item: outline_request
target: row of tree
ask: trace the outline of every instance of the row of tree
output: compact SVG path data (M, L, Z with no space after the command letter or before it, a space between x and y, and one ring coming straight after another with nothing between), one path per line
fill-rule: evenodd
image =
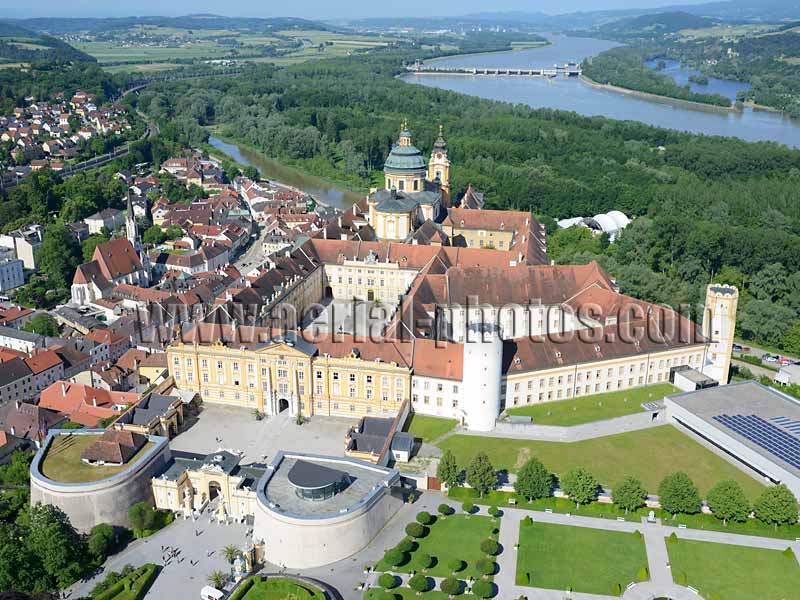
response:
M725 480L716 484L707 494L706 503L713 514L727 525L728 521L745 522L751 514L764 523L776 526L797 524L798 520L798 502L793 493L784 485L767 487L751 506L740 485L735 480ZM592 473L581 467L571 469L557 479L537 458L529 458L519 470L514 485L516 493L530 501L552 497L557 481L559 489L580 506L595 501L602 489L599 481ZM484 452L478 452L471 460L465 471L460 468L452 451L448 450L441 457L437 470L437 477L450 488L465 482L482 496L497 485L498 476L489 458ZM676 472L664 477L658 489L660 507L672 515L700 513L703 503L699 491L688 475L682 472ZM648 494L641 481L628 475L612 488L612 502L627 513L645 506Z

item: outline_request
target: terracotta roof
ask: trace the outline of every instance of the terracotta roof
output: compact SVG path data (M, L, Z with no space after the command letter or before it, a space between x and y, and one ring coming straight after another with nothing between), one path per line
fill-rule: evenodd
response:
M26 357L24 361L34 375L41 373L58 366L62 364L61 359L55 351L51 350L45 350L30 357Z
M130 348L116 361L116 365L128 371L134 371L134 362L137 361L140 366L142 362L148 355L148 353L142 350L135 348Z
M147 437L138 433L122 430L107 429L97 441L87 447L81 454L81 459L93 462L101 461L111 463L124 464L134 456L147 442Z
M64 421L65 417L56 411L51 410L25 402L9 402L0 408L0 426L4 431L11 432L12 428L16 437L33 440L41 440L45 438L50 428Z
M417 338L414 343L413 368L415 375L456 380L461 381L463 377L463 344L448 342L437 341L429 339Z
M76 270L73 280L73 284L84 284L93 283L101 290L105 290L110 288L112 284L105 276L98 261L94 260L90 262L80 265Z
M8 324L20 318L28 316L34 312L32 309L17 305L9 308L0 310L0 324Z
M142 269L140 260L129 240L120 238L112 240L108 242L97 245L92 258L99 263L101 271L107 280L112 280L121 277Z
M70 420L89 426L95 426L98 420L119 414L114 407L138 402L139 397L137 393L115 392L71 382L58 381L42 391L39 405L45 408L49 408L69 415Z

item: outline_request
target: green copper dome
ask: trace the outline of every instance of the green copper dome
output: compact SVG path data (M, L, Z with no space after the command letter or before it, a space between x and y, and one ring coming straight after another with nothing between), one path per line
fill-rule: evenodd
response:
M384 165L384 171L398 171L404 173L426 170L426 162L420 150L412 145L395 145L392 149Z

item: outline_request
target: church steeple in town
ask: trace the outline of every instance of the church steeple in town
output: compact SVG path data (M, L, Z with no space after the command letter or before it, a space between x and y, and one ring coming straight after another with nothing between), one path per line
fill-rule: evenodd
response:
M447 144L443 130L443 125L440 123L437 138L434 143L428 167L428 180L437 182L440 188L445 206L449 206L450 194L449 172L450 168L450 162L448 157Z
M127 203L126 210L127 208L126 221L126 236L138 253L141 248L138 232L138 228L133 207L130 189L127 190Z

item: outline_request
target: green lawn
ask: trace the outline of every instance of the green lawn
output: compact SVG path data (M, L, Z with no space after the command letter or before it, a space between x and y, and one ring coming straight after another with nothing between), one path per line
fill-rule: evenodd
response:
M714 484L723 479L734 479L742 485L749 498L754 499L763 489L762 485L670 425L613 435L574 443L546 442L460 435L450 436L437 445L443 450L450 449L455 453L461 466L466 466L478 450L486 452L497 469L507 469L514 472L530 457L537 457L556 474L563 474L571 468L579 466L589 469L603 485L611 487L628 474L639 478L648 490L655 493L662 478L673 471L685 471L699 487L701 493L705 494Z
M649 386L587 396L514 408L507 410L509 415L532 417L533 423L543 425L569 426L622 416L643 411L641 403L659 400L668 395L681 391L670 384L657 384Z
M456 426L456 421L452 419L448 419L417 414L412 414L407 421L404 430L409 432L424 442L429 442L440 437L451 430Z
M520 524L520 531L516 578L516 584L543 588L565 590L569 587L578 592L612 595L616 583L624 590L627 584L636 580L639 569L648 565L644 542L641 538L631 533L600 530L535 522L530 525Z
M99 439L99 435L61 435L54 438L41 463L41 471L44 476L55 481L66 483L72 483L96 481L110 477L124 470L137 461L153 446L153 442L147 442L138 453L122 466L94 466L82 462L80 456L84 449Z
M390 590L394 595L396 600L400 598L403 600L433 600L446 600L450 597L435 588L425 593L421 596L417 596L415 592L409 588L400 587ZM382 590L378 587L365 591L364 600L372 600L378 597ZM460 599L470 599L476 597L470 594L463 594L456 597Z
M270 578L263 580L257 576L253 578L253 583L242 596L233 595L238 600L324 600L326 597L322 591L308 584L302 584L286 578Z
M703 598L720 598L724 600L788 600L797 598L800 594L800 566L794 556L786 556L780 551L680 539L675 542L667 542L673 577L679 583L685 578L685 583L699 590Z
M467 567L455 575L463 580L471 575L477 579L481 576L475 569L476 561L486 556L480 550L480 542L489 538L495 528L499 528L499 521L490 517L473 515L455 514L445 518L439 517L431 527L427 536L418 540L418 548L410 554L410 560L404 565L392 568L380 561L375 569L381 571L410 572L417 569L414 563L414 555L419 552L428 554L434 558L434 566L428 569L425 574L429 576L446 577L452 574L447 564L454 559L461 559L467 563Z

